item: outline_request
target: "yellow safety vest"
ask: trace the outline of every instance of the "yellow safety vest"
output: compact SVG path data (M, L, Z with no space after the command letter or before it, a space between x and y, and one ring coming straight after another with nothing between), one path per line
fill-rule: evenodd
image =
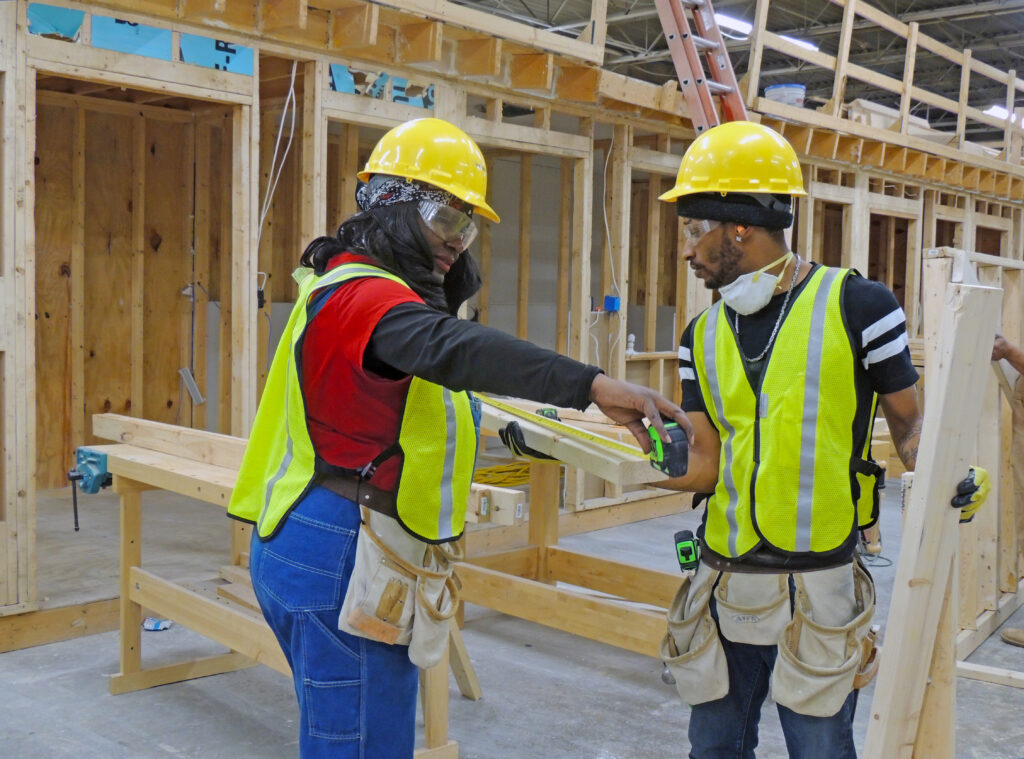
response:
M840 309L841 288L849 270L818 266L792 305L778 332L756 391L749 384L734 330L718 301L698 317L694 330L693 353L699 384L708 414L721 438L719 477L714 494L708 501L705 543L714 553L731 558L741 557L763 541L781 552L797 554L824 553L841 547L856 526L869 526L877 516L876 480L880 469L869 459L872 421L868 421L862 460L854 449L857 396L855 385L855 355Z
M300 280L299 295L278 345L261 399L228 510L230 516L256 524L259 536L265 538L274 534L290 510L316 482L316 454L309 434L298 363L304 333L314 313L310 307L312 293L362 277L382 277L405 285L401 279L377 267L364 264L343 264L318 277L309 272ZM466 507L474 468L478 437L468 393L454 391L414 376L407 392L397 444L404 458L396 494L397 518L410 533L423 540L437 543L455 540L463 533Z

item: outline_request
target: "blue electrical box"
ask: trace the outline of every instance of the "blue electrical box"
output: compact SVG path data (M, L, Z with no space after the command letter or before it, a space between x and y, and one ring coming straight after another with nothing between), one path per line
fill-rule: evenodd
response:
M617 313L620 309L620 297L613 295L604 295L604 311L611 313Z

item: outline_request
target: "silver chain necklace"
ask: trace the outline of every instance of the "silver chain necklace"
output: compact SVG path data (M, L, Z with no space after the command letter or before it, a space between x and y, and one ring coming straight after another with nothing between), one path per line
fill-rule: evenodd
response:
M798 274L801 264L801 259L798 254L794 254L795 258L794 272L781 309L770 336L764 349L758 356L752 359L747 357L744 352L739 339L740 334L739 319L739 313L735 312L734 324L737 341L737 347L743 360L747 363L756 363L762 360L766 356L772 345L780 327L797 280Z

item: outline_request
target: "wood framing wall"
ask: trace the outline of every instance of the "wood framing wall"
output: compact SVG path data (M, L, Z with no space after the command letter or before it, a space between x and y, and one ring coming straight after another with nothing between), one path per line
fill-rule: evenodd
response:
M504 220L500 227L483 222L477 252L486 283L474 304L482 321L528 336L677 398L676 343L684 325L710 303L711 295L678 258L678 229L672 207L656 200L673 178L692 134L680 93L602 71L594 65L604 3L595 2L591 39L575 41L494 22L446 2L350 2L330 13L297 3L288 23L269 23L258 3L99 2L75 7L185 34L214 35L253 51L252 75L131 56L70 42L26 34L26 1L0 3L0 70L3 185L0 189L0 310L0 432L5 447L0 479L0 615L34 605L34 489L63 486L74 446L90 441L88 418L104 410L245 436L255 410L273 343L274 316L296 297L292 271L304 246L354 212L355 173L382 131L408 119L435 114L459 125L480 142L492 174L491 201ZM1020 261L1024 252L1024 170L1017 162L935 147L897 131L864 128L812 111L794 113L765 106L762 120L787 136L801 155L810 196L799 201L793 246L806 258L855 268L890 285L904 304L914 339L922 337L923 251L946 244ZM433 90L428 108L396 101L387 83L382 98L331 89L332 64L361 75L399 77ZM585 508L640 497L591 478L575 477L566 489L567 506ZM189 366L202 390L217 403L193 405L177 371ZM605 294L618 294L619 311L599 311ZM261 226L261 210L278 167L281 171Z

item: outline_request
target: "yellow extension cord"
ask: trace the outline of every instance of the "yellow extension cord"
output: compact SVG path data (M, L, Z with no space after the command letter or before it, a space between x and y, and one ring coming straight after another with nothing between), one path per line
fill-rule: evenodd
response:
M476 469L472 479L476 483L501 487L512 487L529 482L529 472L530 466L528 462L518 461L512 463Z

